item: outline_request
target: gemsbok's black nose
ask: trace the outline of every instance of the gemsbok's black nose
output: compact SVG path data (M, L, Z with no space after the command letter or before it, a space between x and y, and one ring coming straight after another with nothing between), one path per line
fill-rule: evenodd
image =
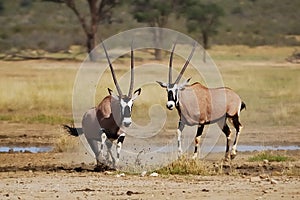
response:
M124 122L124 126L127 127L129 127L131 124L131 122Z

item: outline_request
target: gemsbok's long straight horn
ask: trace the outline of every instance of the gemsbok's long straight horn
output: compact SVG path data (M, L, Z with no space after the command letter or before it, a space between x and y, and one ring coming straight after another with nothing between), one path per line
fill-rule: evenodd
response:
M193 55L196 48L197 44L198 43L194 42L193 48L188 58L180 72L175 82L175 84L178 84L180 80L183 75L183 74L185 71Z
M173 56L174 52L177 42L177 40L176 40L173 46L170 57L169 64L169 82L167 83L171 84L172 82L172 68Z
M116 78L114 70L111 62L108 55L107 51L105 47L104 42L102 42L102 44L107 60L108 61L111 72L113 79L115 85L117 90L120 97L122 96L122 92Z
M128 97L130 98L132 97L134 82L134 59L133 46L133 42L132 40L131 47L131 70L130 68L131 72L130 87L129 86Z

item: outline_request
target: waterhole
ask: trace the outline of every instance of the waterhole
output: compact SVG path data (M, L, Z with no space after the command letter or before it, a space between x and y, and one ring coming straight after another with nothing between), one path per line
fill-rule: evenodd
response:
M0 148L0 152L28 152L35 153L44 152L48 152L54 149L53 148L52 146L31 146L27 147L13 146L3 146L1 147Z

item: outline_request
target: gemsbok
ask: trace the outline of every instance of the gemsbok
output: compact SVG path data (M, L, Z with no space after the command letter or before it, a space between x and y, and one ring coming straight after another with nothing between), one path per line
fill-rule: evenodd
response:
M108 88L109 95L104 98L96 107L90 109L83 115L82 122L82 128L74 128L64 124L64 128L72 135L77 136L82 133L84 134L86 139L95 155L97 163L97 165L101 165L101 159L104 157L103 152L104 143L107 147L107 160L110 156L112 160L113 167L116 167L119 161L121 148L125 137L125 127L129 127L132 122L131 116L133 103L135 99L139 96L141 92L141 87L133 92L134 82L134 61L133 48L131 44L131 67L130 72L131 74L129 91L127 95L123 94L117 80L112 64L110 60L106 49L103 42L102 43L105 54L109 65L113 80L117 90L118 95L114 94L111 89ZM117 158L115 159L111 151L112 145L114 140L117 140L116 150L117 152ZM98 142L101 142L100 149L99 151Z
M166 106L169 110L177 109L180 118L179 120L177 132L178 142L178 152L180 156L182 153L182 149L181 145L182 133L185 125L192 126L197 125L198 127L195 139L195 146L193 158L197 158L197 154L201 136L205 125L217 123L227 137L226 147L225 160L234 159L236 152L239 135L242 127L241 123L239 121L240 111L246 107L245 103L241 101L241 98L233 91L229 88L225 87L215 88L207 88L198 82L188 85L190 78L180 84L179 82L189 63L193 55L196 48L196 43L195 43L191 52L174 83L172 83L172 66L173 56L176 44L175 42L170 55L168 84L158 81L157 82L161 87L166 88L168 99ZM225 120L228 119L233 125L236 131L235 139L232 148L231 153L229 152L231 139L230 140L231 131Z

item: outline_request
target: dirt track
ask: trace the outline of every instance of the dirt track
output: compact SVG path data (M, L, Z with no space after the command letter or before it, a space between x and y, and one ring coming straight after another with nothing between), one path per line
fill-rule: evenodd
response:
M223 171L212 176L176 175L150 177L149 173L144 177L125 173L124 177L120 176L120 172L95 172L92 159L84 152L66 153L0 153L0 199L158 199L282 199L300 199L300 180L299 176L300 166L300 150L294 151L278 151L277 153L293 157L295 161L279 163L248 162L247 159L256 152L240 152L237 158L232 162L231 166L222 168ZM28 125L4 123L0 123L0 145L16 144L37 145L54 144L64 132L60 127L48 125L31 125L29 130ZM251 134L244 134L241 138L240 144L251 144L263 141L265 137L269 137L268 143L272 145L281 144L299 144L298 130L292 129L288 130L283 142L277 137L271 137L274 133L282 131L278 129L261 134L255 134L255 130L249 130ZM206 166L212 168L220 163L223 157L223 153L216 153L204 159Z

